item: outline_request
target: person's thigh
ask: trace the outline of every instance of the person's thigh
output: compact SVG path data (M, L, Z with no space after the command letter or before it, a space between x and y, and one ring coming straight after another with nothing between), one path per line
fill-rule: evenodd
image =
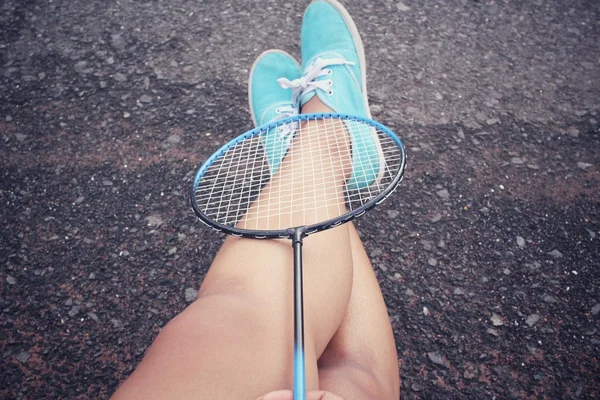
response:
M255 399L266 392L292 386L293 348L292 277L285 265L292 262L288 243L276 241L262 241L229 237L225 242L214 261L199 291L198 299L166 326L149 349L143 360L114 397L133 398ZM315 389L318 385L315 352L307 352L308 384ZM307 349L313 345L307 337Z
M144 359L115 395L116 399L124 398L133 399L255 399L266 392L291 385L292 348L287 338L293 334L288 328L292 323L291 317L287 322L282 316L280 325L273 327L273 320L260 311L260 305L243 296L223 294L216 294L200 298L174 319L165 327L146 354ZM307 362L313 372L309 378L311 387L316 387L315 357L307 353Z
M290 240L257 240L228 237L217 255L201 286L197 300L165 327L134 372L116 393L115 398L136 398L255 399L270 391L293 387L293 255ZM305 239L304 251L305 335L307 389L318 389L317 357L321 354L343 320L350 295L352 269L347 228L339 227Z
M318 361L320 389L327 390L342 396L345 400L358 399L398 399L400 386L399 377L399 366L393 333L382 294L370 262L354 226L349 223L354 275L350 301L345 319Z

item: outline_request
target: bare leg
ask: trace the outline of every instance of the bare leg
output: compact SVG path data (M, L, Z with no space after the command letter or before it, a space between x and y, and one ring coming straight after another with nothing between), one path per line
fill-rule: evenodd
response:
M156 398L255 399L267 392L292 386L293 335L292 254L290 241L271 240L265 241L229 237L217 255L201 287L198 299L164 328L136 370L115 394L115 398ZM305 336L308 390L319 388L317 361L344 319L350 296L353 272L348 224L306 238L304 246ZM319 164L305 163L306 159L316 159L314 146L303 145L302 136L323 134L318 122L295 138L290 153L283 162L279 172L263 193L280 192L281 201L291 201L294 206L288 216L293 223L309 224L323 218L323 214L334 216L344 213L342 192L345 177L350 173L349 138L342 124L328 140L333 140L331 146L319 146L319 152L327 151L339 161L337 181L335 187L323 187L323 182L316 181L310 168L320 168ZM306 201L317 195L329 198L334 206L316 211L312 216L298 211ZM251 223L263 228L270 227L274 222L267 218L260 218L261 196L239 225ZM284 190L282 177L293 172L306 178L299 186L313 188L312 192L301 189ZM305 112L330 111L317 100L305 105ZM276 210L280 204L269 204Z
M381 291L372 267L356 230L352 224L348 224L350 228L350 236L354 275L351 297L346 316L341 326L318 361L319 367L320 388L338 394L346 400L361 399L398 399L400 386L398 360L393 333Z

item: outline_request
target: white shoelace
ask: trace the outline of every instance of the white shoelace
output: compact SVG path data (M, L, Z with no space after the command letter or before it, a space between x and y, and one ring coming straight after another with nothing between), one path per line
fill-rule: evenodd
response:
M332 74L332 70L325 67L340 65L353 65L356 63L347 61L341 58L335 58L325 59L317 58L314 63L306 68L304 76L291 81L286 78L279 78L277 81L282 88L287 89L292 88L293 106L279 106L276 111L278 115L271 122L298 115L301 97L305 94L320 89L331 95L333 91L331 87L333 84L333 80L316 80L320 77ZM277 131L280 135L280 139L285 142L291 141L293 134L297 129L298 123L287 124L277 128Z
M299 109L300 105L300 99L305 94L320 89L331 95L333 91L331 87L333 84L333 80L316 80L317 78L332 74L332 70L325 67L340 65L354 65L354 62L347 61L341 58L335 58L325 59L317 58L314 63L306 68L304 76L291 81L286 78L279 78L277 81L281 87L286 89L291 88L292 90L292 98L295 104Z
M277 116L268 122L270 123L298 115L298 108L293 105L288 106L282 105L276 109ZM277 128L277 132L280 134L280 139L285 142L290 141L293 135L297 128L297 121L296 123L288 124L283 125Z

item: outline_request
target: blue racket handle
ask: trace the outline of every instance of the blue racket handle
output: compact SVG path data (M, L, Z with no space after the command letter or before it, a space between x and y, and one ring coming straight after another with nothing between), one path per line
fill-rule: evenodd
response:
M302 242L306 229L298 228L294 230L292 243L294 255L294 388L293 392L294 396L294 400L306 400L306 395L305 357L304 346L303 307L302 262Z
M296 348L294 358L294 400L306 400L306 390L305 367L305 358L303 350Z

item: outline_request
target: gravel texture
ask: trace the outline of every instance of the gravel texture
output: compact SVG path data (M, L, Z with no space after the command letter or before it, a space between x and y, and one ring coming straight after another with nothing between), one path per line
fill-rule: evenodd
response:
M394 329L401 365L402 399L493 398L600 398L600 235L600 3L593 0L476 0L386 1L345 2L364 38L368 62L369 94L374 116L398 132L406 143L410 166L401 187L384 205L357 223L382 287ZM0 6L0 221L3 225L0 240L0 399L105 398L127 377L163 326L190 302L223 238L196 221L187 200L193 172L219 146L251 127L247 103L247 74L256 55L274 46L298 56L300 20L307 2L245 1L98 1L4 0Z

